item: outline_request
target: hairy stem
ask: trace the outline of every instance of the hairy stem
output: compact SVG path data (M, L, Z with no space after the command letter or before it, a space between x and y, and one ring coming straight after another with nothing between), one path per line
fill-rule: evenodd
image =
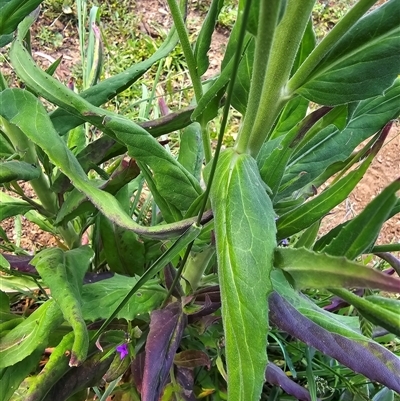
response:
M300 44L312 10L315 0L289 0L286 7L285 13L276 29L269 58L269 61L263 85L259 106L250 136L247 142L246 151L254 157L256 156L272 128L275 121L283 107L291 97L291 93L288 93L285 88Z
M258 24L258 30L256 40L254 61L250 88L246 113L244 117L244 120L236 142L236 149L238 153L245 153L247 149L247 145L257 113L263 88L264 81L277 22L281 4L281 0L273 0L269 1L262 1L260 5L260 12Z

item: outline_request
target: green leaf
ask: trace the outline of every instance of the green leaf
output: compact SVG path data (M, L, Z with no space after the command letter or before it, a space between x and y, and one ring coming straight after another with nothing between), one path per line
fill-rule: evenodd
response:
M327 188L322 193L311 200L286 213L279 217L277 224L278 233L277 236L279 240L286 238L301 231L322 218L326 214L332 210L333 208L344 200L362 178L365 172L373 159L374 155L372 153L361 165L358 169L351 172L346 176Z
M0 2L0 36L10 34L15 31L18 25L26 16L37 8L43 0L4 0Z
M201 172L203 161L203 149L201 133L201 125L195 122L190 125L183 130L180 137L180 141L178 162L197 179L200 180Z
M192 218L169 226L143 227L135 223L124 211L116 198L94 186L88 179L76 158L68 148L62 138L56 133L44 108L31 93L18 89L6 89L0 93L0 113L5 118L14 123L35 143L49 156L50 160L66 174L73 183L75 188L83 192L98 209L111 220L119 225L142 235L147 235L156 238L169 238L178 236L194 223ZM150 164L157 172L161 173L159 177L163 187L170 193L171 200L179 203L179 200L185 200L189 207L192 200L197 199L197 190L201 191L199 183L185 170L150 136L144 131L140 131L144 136L138 135L138 147L142 142L143 149L137 149L139 153L142 152L144 160L154 161ZM175 186L177 176L173 180L175 184L169 186L163 181L162 173L171 175L176 172L182 176L183 181L190 186L184 187L180 181L179 189L183 189L184 193L171 193L170 188ZM125 132L130 142L133 132ZM154 146L146 142L148 138L155 142ZM174 164L174 169L170 166L167 159ZM185 197L186 188L190 193ZM152 149L156 149L154 153L150 153ZM32 125L32 119L36 121Z
M378 236L382 226L387 219L398 199L396 193L400 188L400 178L399 178L383 190L374 200L370 202L360 214L350 222L344 226L331 242L323 248L323 251L331 255L344 256L350 259L354 259L371 248L375 242Z
M38 178L40 175L40 167L21 161L9 161L7 162L2 162L0 165L0 184L18 180L29 181Z
M43 350L47 344L49 334L59 326L63 321L63 316L57 304L53 300L48 300L37 309L26 319L15 328L0 339L0 368L11 366L23 360L30 355L37 349Z
M5 220L7 218L17 215L22 215L29 211L29 210L34 209L30 204L24 201L10 196L3 192L0 192L0 214L1 220Z
M81 291L83 283L83 279L93 255L93 251L88 247L80 247L64 253L60 248L51 248L43 250L32 259L30 263L36 267L44 282L50 289L53 298L59 306L63 314L65 319L69 322L73 329L75 337L71 351L70 366L77 366L83 362L87 355L89 340L87 329L82 313L82 306Z
M301 235L295 243L293 248L300 248L305 247L303 248L311 249L314 244L319 232L321 221L317 221L301 233Z
M283 179L284 184L296 177L297 181L278 195L283 198L313 182L328 167L337 162L346 160L357 146L362 142L380 130L391 120L397 118L400 112L400 79L397 79L393 86L386 91L384 95L356 103L349 112L350 118L348 123L344 130L339 130L334 128L323 130L302 148L302 153L301 157L297 157L296 161L289 166Z
M200 32L196 41L194 52L199 77L201 76L207 71L209 64L208 52L210 48L211 40L218 17L223 5L223 0L212 0L206 17L204 21L201 26Z
M380 95L390 86L399 74L400 54L400 3L396 0L391 0L367 15L351 28L325 57L311 73L308 82L296 90L297 93L316 103L327 105L336 105L365 99Z
M151 169L159 191L163 193L165 199L182 212L186 211L201 192L201 187L195 178L184 169L166 149L162 146L146 131L138 125L129 120L109 111L95 107L53 78L49 76L38 68L29 54L24 47L22 41L23 34L29 26L29 19L19 26L17 38L14 42L10 51L10 55L14 67L17 73L34 91L48 100L90 123L127 146L129 155L137 160L148 165ZM46 136L53 137L58 136L53 127ZM9 119L14 117L18 110L8 110ZM33 113L34 116L41 115L41 120L45 119L41 110ZM45 152L50 147L41 145ZM169 188L177 188L172 193ZM32 127L29 131L38 131ZM24 103L27 108L28 99ZM53 156L58 152L54 152L49 157ZM49 120L45 125L51 125Z
M361 373L373 380L381 383L400 392L400 383L398 379L398 372L400 368L399 358L391 352L371 339L360 334L357 316L344 316L327 312L316 305L308 298L294 290L289 284L280 270L274 270L271 275L274 288L279 295L284 298L284 302L278 302L276 294L272 294L270 298L271 305L270 318L274 324L291 335L301 339L305 343L318 349L326 355L329 355L353 370Z
M311 17L305 31L299 48L291 72L291 76L296 72L299 67L314 49L316 44L316 39L313 27L313 22Z
M273 249L276 245L274 219L272 204L266 192L265 186L260 178L255 160L246 154L239 155L230 149L221 154L218 164L216 176L211 191L211 200L214 214L217 252L222 303L222 312L225 335L227 367L229 377L228 388L228 400L258 400L263 385L267 360L266 351L268 324L266 297L271 290L269 275L272 268ZM251 346L244 346L251 339Z
M21 361L13 365L6 368L0 369L0 393L2 397L2 401L8 401L12 396L22 382L37 366L43 354L44 347L37 349L30 355L25 358Z
M74 332L70 332L64 336L58 345L53 350L44 368L30 383L28 391L25 394L25 401L39 401L43 400L50 389L69 369L68 358L66 358L70 351L74 341Z
M10 312L10 300L7 294L4 292L0 290L0 312ZM0 266L3 267L7 268L9 265L7 267L6 262L8 265L8 261L0 254Z
M330 289L330 291L352 305L366 318L374 324L386 328L390 332L399 336L400 334L400 321L398 311L394 312L390 309L358 296L347 290L341 289Z
M307 116L295 125L285 134L281 134L277 137L264 143L257 157L258 164L260 169L260 174L264 181L270 188L275 197L282 181L289 160L292 156L293 152L308 138L313 136L318 131L331 123L340 124L340 118L343 110L331 111L327 108L320 108ZM288 126L283 122L283 126Z
M210 121L217 116L220 105L220 101L225 93L227 86L232 75L234 64L234 60L232 57L223 67L221 73L216 80L212 83L211 87L207 90L199 101L197 106L193 112L192 117L191 117L193 121L197 121L201 123L203 120L206 122ZM250 41L250 36L245 43L243 50L242 55L245 53Z
M316 253L307 249L277 248L275 252L274 266L281 269L286 273L290 275L297 289L314 288L368 288L394 292L400 291L400 279L389 276L377 270L351 261L343 257L335 257L325 254Z
M153 65L161 59L167 56L174 48L179 40L174 28L173 28L164 42L156 52L150 57L142 62L136 64L124 71L107 79L84 91L79 95L85 100L95 106L99 106L110 100L117 95L130 87L134 83ZM84 122L79 116L73 116L64 109L60 108L51 113L51 119L57 132L62 135Z
M295 127L297 123L303 119L306 115L309 103L309 101L301 96L296 96L287 103L283 109L277 121L269 139L270 140L288 133L291 129Z
M249 95L251 78L252 74L254 57L255 47L255 40L253 37L249 42L239 66L235 80L235 81L232 99L232 106L237 110L243 115L245 114L247 107L248 99Z
M110 269L114 272L131 276L143 274L145 265L145 248L143 242L139 240L137 234L132 231L126 229L118 226L102 215L100 218L100 225L99 229L105 258ZM125 197L128 201L130 196L126 187L117 194L117 199L122 203Z

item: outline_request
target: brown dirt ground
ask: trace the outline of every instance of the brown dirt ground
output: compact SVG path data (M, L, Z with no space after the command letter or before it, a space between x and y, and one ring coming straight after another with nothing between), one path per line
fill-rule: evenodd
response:
M350 219L361 211L386 186L395 179L400 177L400 124L397 122L390 132L387 142L378 155L365 176L347 200L337 207L323 221L323 232L328 231L336 225ZM61 14L55 21L48 21L45 16L41 16L36 24L37 31L41 24L52 24L52 27L62 34L62 43L56 50L33 43L33 53L37 62L47 68L53 61L62 55L63 59L61 64L57 70L56 75L59 80L67 84L70 79L72 69L79 57L79 46L76 29L70 19ZM154 24L166 27L171 23L168 18L167 3L163 0L136 1L136 10L142 17L142 28L151 34ZM42 231L36 225L31 223L26 219L22 217L22 228L21 247L30 252L34 252L42 248L57 245L55 238L50 234ZM212 76L218 71L221 59L226 43L226 33L221 29L216 32L213 38L211 49L209 53L211 64L206 76ZM379 244L400 242L400 216L396 216L385 224L378 240ZM11 239L15 236L14 218L4 220L1 224ZM197 22L201 18L198 12L193 11L188 15L190 29L195 31ZM3 63L2 70L8 66Z

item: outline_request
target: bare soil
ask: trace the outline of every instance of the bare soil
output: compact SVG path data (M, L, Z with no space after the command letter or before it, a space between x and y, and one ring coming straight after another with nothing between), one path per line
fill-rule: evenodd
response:
M335 226L353 217L362 211L369 202L376 196L391 182L400 177L400 125L398 121L391 130L387 142L378 155L365 176L347 200L333 210L331 214L324 218L322 231L326 232ZM49 65L62 55L62 61L56 72L56 77L66 85L70 80L72 75L71 71L78 62L79 58L79 43L77 35L76 23L71 16L60 14L56 20L50 20L45 14L40 17L36 24L34 29L38 32L41 26L46 25L62 35L62 42L55 48L46 47L37 42L33 42L33 53L38 63L45 67ZM171 22L167 11L168 7L165 0L142 0L134 3L135 12L140 14L142 23L140 29L145 30L151 36L156 35L154 28L170 26ZM43 231L23 217L20 244L22 248L32 253L42 248L57 245L55 238L50 234ZM222 27L214 34L209 55L211 62L207 76L212 76L218 72L227 40L227 35ZM379 244L400 242L400 216L396 216L385 224L378 240ZM188 16L189 25L191 30L196 30L199 25L198 21L203 17L198 10L192 9ZM15 230L14 219L10 218L2 222L1 226L7 233L10 239L15 239ZM10 85L18 85L18 81L14 78ZM2 69L8 70L6 63L3 63Z

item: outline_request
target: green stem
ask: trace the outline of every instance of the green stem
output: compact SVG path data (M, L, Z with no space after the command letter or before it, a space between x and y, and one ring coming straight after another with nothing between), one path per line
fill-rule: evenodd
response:
M400 252L400 243L392 243L394 244L390 244L378 245L374 246L369 253L374 253L393 252Z
M217 167L219 155L221 151L223 139L228 119L230 106L232 100L235 81L239 67L241 56L246 34L246 25L249 17L251 6L251 0L247 0L244 10L237 43L237 47L234 56L232 74L228 85L226 99L224 106L222 119L216 147L211 167L207 186L204 195L203 201L197 219L197 224L200 224L204 212L206 207Z
M355 5L335 26L324 38L306 59L290 80L287 87L290 92L294 92L305 83L314 70L325 56L338 42L360 19L370 8L378 0L361 0L355 4Z
M257 113L263 88L264 81L277 22L281 4L281 0L273 0L269 1L262 1L260 7L260 12L258 24L258 31L256 39L254 61L250 88L247 107L242 126L238 135L236 143L236 150L240 153L244 153L247 149L247 145Z
M201 134L205 160L206 164L212 159L212 150L211 145L209 132L207 123L201 122Z
M184 54L191 79L195 94L196 100L198 103L203 94L202 86L200 78L198 74L197 65L192 48L190 44L188 35L184 21L178 4L176 0L168 0L168 3L178 35L182 48Z
M256 156L272 128L274 123L282 108L291 97L291 93L288 93L285 89L293 64L313 7L315 0L289 0L286 9L285 13L276 29L274 37L267 70L264 82L258 110L250 136L245 150L241 147L241 152L245 151L254 157Z

